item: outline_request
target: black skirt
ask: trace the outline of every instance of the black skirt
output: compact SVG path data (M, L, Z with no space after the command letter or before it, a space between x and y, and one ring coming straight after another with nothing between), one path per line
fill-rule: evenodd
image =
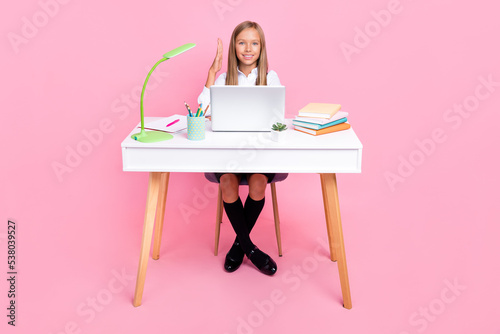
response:
M244 180L248 181L248 176L254 174L260 174L265 175L268 179L268 183L271 183L274 178L276 174L274 173L214 173L216 177L218 182L220 183L220 177L225 174L228 174L241 175L241 179Z

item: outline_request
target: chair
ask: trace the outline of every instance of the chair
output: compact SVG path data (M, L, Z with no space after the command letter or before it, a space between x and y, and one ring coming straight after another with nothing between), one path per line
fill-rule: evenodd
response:
M286 173L277 173L270 184L271 184L271 188L273 208L275 227L279 256L282 257L282 252L281 237L277 198L276 191L276 187L275 183L285 180L289 175ZM223 211L222 190L219 184L217 206L216 220L215 233L215 242L214 255L217 256L218 254L218 250L220 234L220 226L222 218ZM215 183L219 183L214 173L205 173L205 176L208 181ZM241 180L240 185L248 185L246 178Z

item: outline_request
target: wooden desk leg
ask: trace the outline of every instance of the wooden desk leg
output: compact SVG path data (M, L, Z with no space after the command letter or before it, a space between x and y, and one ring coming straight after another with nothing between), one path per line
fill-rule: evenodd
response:
M273 206L273 210L275 226L276 235L278 248L278 252L280 257L282 256L282 250L281 237L280 224L278 207L276 191L276 186L275 182L270 184L271 188Z
M330 207L327 200L325 186L325 182L324 178L322 174L320 174L321 183L322 189L323 201L324 205L325 217L327 229L329 244L331 260L335 262L337 260L334 243L333 229L331 227L332 224L330 216L331 215L330 211Z
M219 184L218 190L217 209L216 218L215 235L214 256L218 256L218 252L220 233L220 226L222 218L223 211L222 192L220 185Z
M153 250L153 254L152 259L158 260L159 258L161 242L163 226L165 211L167 192L168 188L169 176L170 172L161 172L160 183L158 199L156 215L155 226L156 226L154 234Z
M151 245L154 223L155 214L157 205L161 173L157 172L151 172L149 175L147 198L144 223L140 257L133 305L136 307L141 305L147 266Z
M327 227L328 225L334 240L331 240L329 231L329 239L330 247L334 246L336 254L343 299L345 309L352 309L352 304L348 276L342 228L340 214L339 200L338 195L336 179L336 175L332 173L327 174L321 174L321 178L323 187L323 195L329 209L327 215L331 218L327 220Z

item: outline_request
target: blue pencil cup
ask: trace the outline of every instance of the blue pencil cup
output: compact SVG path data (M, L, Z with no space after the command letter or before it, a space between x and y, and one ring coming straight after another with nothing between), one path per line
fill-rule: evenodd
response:
M187 118L187 138L190 140L201 140L205 139L205 116L196 117L192 117L188 115Z

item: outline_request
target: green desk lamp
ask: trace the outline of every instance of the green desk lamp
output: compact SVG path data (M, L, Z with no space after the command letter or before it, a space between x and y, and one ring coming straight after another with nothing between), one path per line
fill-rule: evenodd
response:
M141 118L141 132L132 135L131 138L141 142L147 143L156 142L172 139L174 137L170 134L165 132L159 131L145 131L144 124L143 99L147 84L150 77L152 73L155 69L160 63L178 55L196 46L194 43L188 43L168 52L164 54L162 59L157 62L150 71L147 76L142 89L140 104Z

